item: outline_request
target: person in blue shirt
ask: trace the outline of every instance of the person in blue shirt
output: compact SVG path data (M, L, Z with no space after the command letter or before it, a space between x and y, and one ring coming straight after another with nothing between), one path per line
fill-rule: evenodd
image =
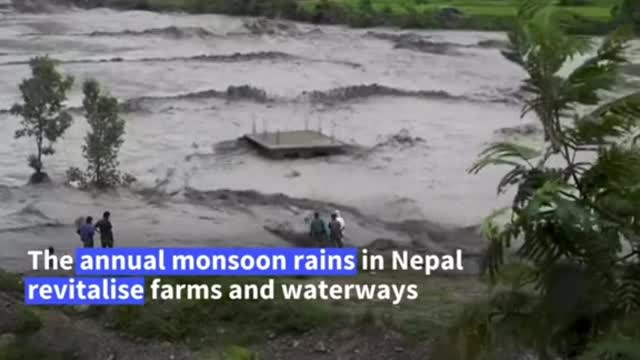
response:
M91 216L86 218L86 222L78 229L78 233L83 244L85 248L94 248L94 239L93 239L96 229L92 222L93 220Z

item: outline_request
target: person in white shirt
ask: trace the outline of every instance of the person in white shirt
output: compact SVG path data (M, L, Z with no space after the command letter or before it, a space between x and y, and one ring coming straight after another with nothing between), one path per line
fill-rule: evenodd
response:
M339 210L335 210L334 213L336 216L336 220L341 224L342 232L344 232L345 226L345 221L341 215Z
M331 216L331 220L329 223L329 238L333 246L340 248L344 247L343 246L343 235L342 230L343 228L342 223L337 220L337 216L334 212Z

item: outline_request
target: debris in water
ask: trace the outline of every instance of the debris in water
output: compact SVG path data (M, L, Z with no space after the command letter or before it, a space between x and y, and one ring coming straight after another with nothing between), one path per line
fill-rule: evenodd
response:
M505 40L503 41L504 40L486 39L488 40L484 40L478 41L477 46L484 48L506 49L509 47L509 42Z
M441 55L460 55L459 49L470 47L465 45L448 42L437 42L430 40L431 37L420 36L416 34L406 33L397 34L372 32L370 31L365 35L372 37L393 42L395 49L406 49Z
M513 127L507 127L499 129L495 132L502 135L507 136L529 136L536 135L542 133L542 129L535 124L531 123L530 124L526 124Z
M376 149L387 147L397 147L408 148L416 146L416 145L426 143L426 140L420 137L412 137L407 129L402 129L397 133L389 136L384 140L380 142L373 147L374 151Z
M381 238L375 240L366 247L367 249L371 250L384 251L393 250L397 250L402 248L396 241L389 239L385 239Z
M275 133L267 132L259 134L245 134L244 138L253 146L262 153L270 157L283 159L286 158L306 158L339 154L343 154L346 150L346 144L322 133L318 131L306 130L298 130L294 131L276 131Z
M288 178L293 178L301 176L301 173L296 170L294 170L292 171L285 176Z
M255 35L297 35L301 34L298 28L292 23L274 20L262 17L263 18L249 19L244 20L243 24L245 28Z
M433 54L442 55L462 55L463 53L457 50L466 46L452 43L440 42L435 42L421 39L416 41L405 41L396 43L394 46L395 49L405 49L419 51Z

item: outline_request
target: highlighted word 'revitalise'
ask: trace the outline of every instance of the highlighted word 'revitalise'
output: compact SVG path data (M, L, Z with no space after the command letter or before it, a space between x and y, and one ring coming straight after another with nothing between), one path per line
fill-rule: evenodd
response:
M25 305L82 305L86 304L101 305L143 305L145 298L145 278L79 278L57 277L25 277L24 281Z
M311 249L289 248L138 248L92 249L81 248L76 251L75 268L76 274L80 276L152 276L156 275L173 276L201 276L206 275L229 276L293 276L297 275L346 276L358 275L358 249Z

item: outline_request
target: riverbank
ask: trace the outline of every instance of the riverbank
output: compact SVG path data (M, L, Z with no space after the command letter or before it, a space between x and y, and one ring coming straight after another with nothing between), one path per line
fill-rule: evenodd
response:
M418 285L419 298L394 306L385 301L285 301L279 300L233 301L226 299L215 301L201 300L149 301L145 306L119 307L46 307L28 308L23 305L22 275L0 272L0 359L97 359L246 360L259 358L265 360L288 359L366 359L370 360L423 359L437 351L447 328L461 316L464 306L484 298L487 285L473 276L429 276L416 272L392 272L362 273L356 277L340 279L298 278L280 278L277 283L306 283L324 280L331 283L347 282L356 284L413 283ZM260 282L260 279L193 278L179 280L188 283L227 284L231 282Z
M385 0L264 0L260 1L206 0L54 0L87 8L98 7L108 7L126 10L143 10L163 12L174 11L196 14L208 13L241 16L256 16L275 17L317 24L339 24L359 28L369 28L383 26L390 26L411 29L506 31L512 28L517 8L513 2L505 0L498 0L481 2L466 0L413 0L401 3ZM590 35L598 35L603 34L612 29L611 3L603 0L582 1L578 0L565 0L563 8L574 15L574 21L570 28L571 33ZM39 0L32 0L20 6L27 8L37 6Z

